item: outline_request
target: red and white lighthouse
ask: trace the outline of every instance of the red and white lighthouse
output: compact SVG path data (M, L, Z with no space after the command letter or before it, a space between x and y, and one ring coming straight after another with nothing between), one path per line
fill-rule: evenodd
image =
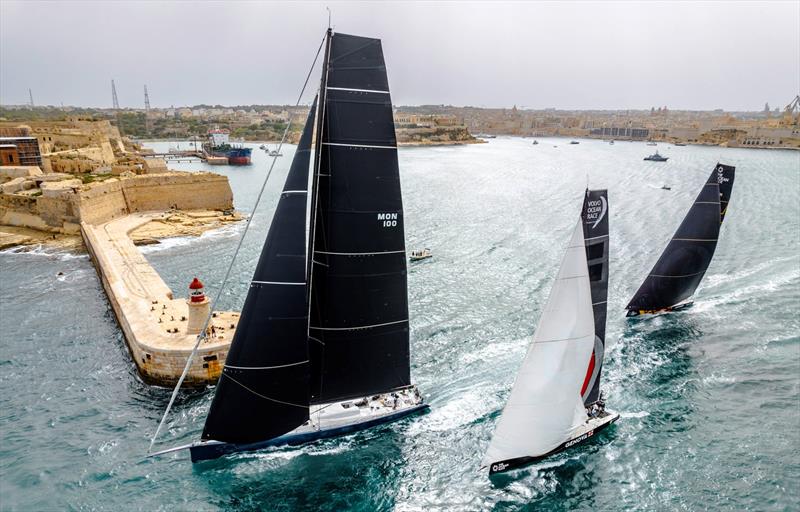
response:
M195 277L189 286L190 294L190 302L203 302L206 298L204 292L204 286L202 282L196 277Z
M189 311L188 313L187 334L199 334L205 325L210 312L210 303L204 292L204 285L196 276L189 285L189 298L187 301Z

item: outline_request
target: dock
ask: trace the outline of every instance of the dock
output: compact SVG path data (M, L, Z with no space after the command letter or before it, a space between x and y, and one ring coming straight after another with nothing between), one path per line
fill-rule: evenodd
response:
M175 298L171 290L134 244L129 235L135 229L160 216L161 211L129 214L106 222L95 224L81 222L81 233L123 333L128 348L140 374L147 383L173 387L182 373L209 310L208 298L195 302L185 298ZM184 382L184 386L199 387L215 383L220 376L239 318L239 312L214 312L210 325L215 333L202 341ZM189 283L194 276L187 276L187 296Z

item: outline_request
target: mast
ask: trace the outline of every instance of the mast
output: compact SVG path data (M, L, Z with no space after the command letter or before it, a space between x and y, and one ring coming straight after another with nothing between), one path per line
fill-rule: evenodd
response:
M316 110L315 98L284 186L244 304L240 320L229 351L203 431L202 439L239 443L249 443L267 440L293 430L309 419L309 366L307 333L306 216L312 134Z
M608 197L607 190L587 190L586 190L581 216L583 223L583 230L587 259L595 329L594 346L581 391L586 406L590 405L599 399L600 391L600 376L604 357L609 269L609 228Z
M639 311L656 311L672 307L693 295L702 279L713 257L722 223L733 186L735 167L721 164L717 164L680 226L646 279L626 307L630 311L629 315L635 314Z
M484 466L499 463L519 463L548 454L567 440L574 429L586 421L587 415L580 392L588 361L592 352L595 337L590 286L583 230L583 220L579 219L573 231L559 270L532 341L484 458Z
M409 341L406 264L402 202L391 99L380 40L337 33L330 36L322 85L317 147L313 216L309 328L309 348L311 363L311 404L321 404L390 391L410 385Z

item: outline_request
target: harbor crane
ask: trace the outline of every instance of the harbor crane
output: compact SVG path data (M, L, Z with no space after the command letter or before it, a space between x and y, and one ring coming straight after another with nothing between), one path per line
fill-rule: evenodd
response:
M784 124L792 126L790 125L800 126L800 93L784 108Z

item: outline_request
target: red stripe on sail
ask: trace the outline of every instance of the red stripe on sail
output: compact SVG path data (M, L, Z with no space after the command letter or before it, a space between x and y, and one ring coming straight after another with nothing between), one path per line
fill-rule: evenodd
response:
M583 384L580 393L582 397L585 393L589 384L594 371L595 363L596 356L594 350L593 350L591 358L590 358L588 370Z

